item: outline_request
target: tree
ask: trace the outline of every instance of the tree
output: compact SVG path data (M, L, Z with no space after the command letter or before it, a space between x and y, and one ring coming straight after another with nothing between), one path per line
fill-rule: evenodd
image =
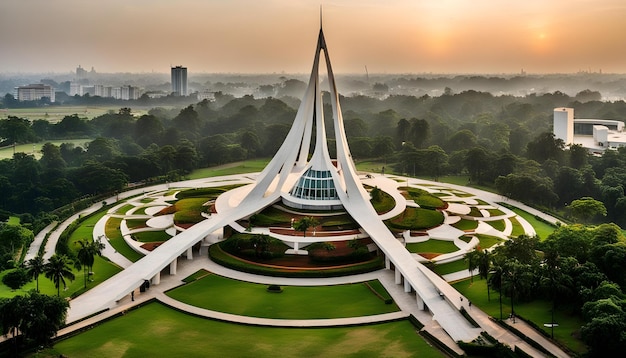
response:
M80 240L76 243L80 245L77 255L79 266L82 265L84 274L84 287L87 288L87 280L89 275L92 271L93 265L95 261L95 256L102 256L102 251L106 246L99 240L89 241L91 240Z
M25 298L25 307L22 313L23 319L19 329L26 338L31 339L38 345L46 345L50 343L50 340L65 323L67 311L69 307L69 302L60 297L50 296L31 291Z
M587 223L595 217L600 216L606 216L607 212L606 208L602 202L594 199L590 197L582 197L582 198L572 201L569 207L571 214L582 223Z
M303 233L303 237L307 236L306 235L306 231L311 227L316 227L319 223L317 219L313 217L307 216L305 216L295 222L294 222L293 226L296 231L302 231Z
M470 273L470 281L473 282L473 272L479 265L479 258L480 252L476 249L475 249L465 254L465 258L467 261L468 265L468 269Z
M67 256L55 254L49 260L44 266L44 272L45 276L52 281L57 289L57 296L60 296L60 287L63 283L64 288L67 288L66 279L73 280L75 279L75 275L73 273L71 268L72 262Z
M6 274L2 279L2 283L4 284L13 290L19 289L24 285L30 281L28 274L25 269L20 267Z
M471 180L478 182L479 184L483 181L485 172L488 172L492 162L490 159L489 153L484 149L480 147L474 147L468 151L465 160L465 165L470 175Z
M240 143L241 147L246 150L246 157L249 158L254 157L261 147L260 141L257 135L251 130L246 130L241 136Z
M36 291L39 292L39 278L40 274L44 273L44 268L45 264L42 256L39 255L31 259L27 263L27 272L31 279L36 280Z
M527 144L527 154L529 158L541 163L548 159L553 159L561 163L563 158L564 150L564 141L555 137L555 135L551 132L544 132Z

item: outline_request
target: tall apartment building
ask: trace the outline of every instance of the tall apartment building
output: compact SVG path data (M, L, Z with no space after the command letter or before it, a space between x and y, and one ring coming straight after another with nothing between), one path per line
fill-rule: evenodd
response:
M187 67L177 66L175 67L171 67L171 78L172 90L173 94L181 96L187 96L188 93L187 88Z
M45 97L49 98L51 102L55 102L55 92L53 87L49 85L43 84L32 84L25 86L20 86L15 89L16 94L16 98L20 101L26 101L39 100Z

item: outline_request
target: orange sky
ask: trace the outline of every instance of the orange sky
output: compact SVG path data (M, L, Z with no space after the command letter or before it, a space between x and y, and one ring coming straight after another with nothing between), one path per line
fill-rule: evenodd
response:
M319 23L319 2L304 0L114 0L101 1L67 0L5 0L0 2L0 72L70 72L79 64L88 69L94 66L98 72L168 72L170 64L187 66L190 72L307 73L310 69ZM362 73L366 65L370 73L518 73L522 68L530 73L596 71L626 73L626 0L336 0L323 2L324 29L335 71L339 73Z

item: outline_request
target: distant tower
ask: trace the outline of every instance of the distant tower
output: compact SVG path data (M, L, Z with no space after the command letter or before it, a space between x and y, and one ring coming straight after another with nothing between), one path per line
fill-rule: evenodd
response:
M555 108L553 114L553 132L556 139L562 139L565 145L573 144L574 136L574 108Z
M171 74L172 92L176 95L183 96L187 96L188 92L187 91L187 68L181 66L171 67Z

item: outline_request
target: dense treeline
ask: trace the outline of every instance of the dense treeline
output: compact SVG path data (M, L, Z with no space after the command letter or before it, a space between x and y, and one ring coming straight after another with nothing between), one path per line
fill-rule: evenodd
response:
M495 187L503 194L533 204L555 209L561 208L582 197L591 197L605 204L608 221L626 225L626 199L623 194L626 183L626 151L612 151L599 158L590 156L579 146L567 148L551 135L553 107L568 106L575 108L577 117L626 118L626 102L582 101L597 98L599 94L584 90L573 98L560 92L522 97L500 96L470 90L455 94L448 90L440 97L389 96L382 100L364 96L345 97L341 98L346 130L354 158L384 157L397 172L436 177L448 174L469 174L472 182ZM175 179L197 168L257 157L272 156L289 130L299 102L291 97L257 99L250 95L237 98L217 92L215 101L204 101L178 109L155 108L137 119L129 107L88 120L73 114L54 124L44 119L31 121L16 117L0 120L0 145L72 138L90 138L83 147L68 143L59 145L46 144L42 150L41 160L19 152L12 159L0 161L0 209L12 212L38 214L71 202L78 197L122 190L125 185L158 177ZM332 133L330 105L325 105L325 112L331 139Z
M589 346L591 356L619 356L626 348L626 338L623 333L626 329L626 296L623 290L626 285L626 239L623 235L620 228L613 224L603 224L596 227L576 225L562 226L541 242L535 237L521 236L508 241L490 252L478 249L467 254L469 269L479 269L479 277L487 279L490 287L501 293L510 304L514 314L516 303L535 300L541 298L552 303L552 309L581 316L585 322L580 331L580 338Z

